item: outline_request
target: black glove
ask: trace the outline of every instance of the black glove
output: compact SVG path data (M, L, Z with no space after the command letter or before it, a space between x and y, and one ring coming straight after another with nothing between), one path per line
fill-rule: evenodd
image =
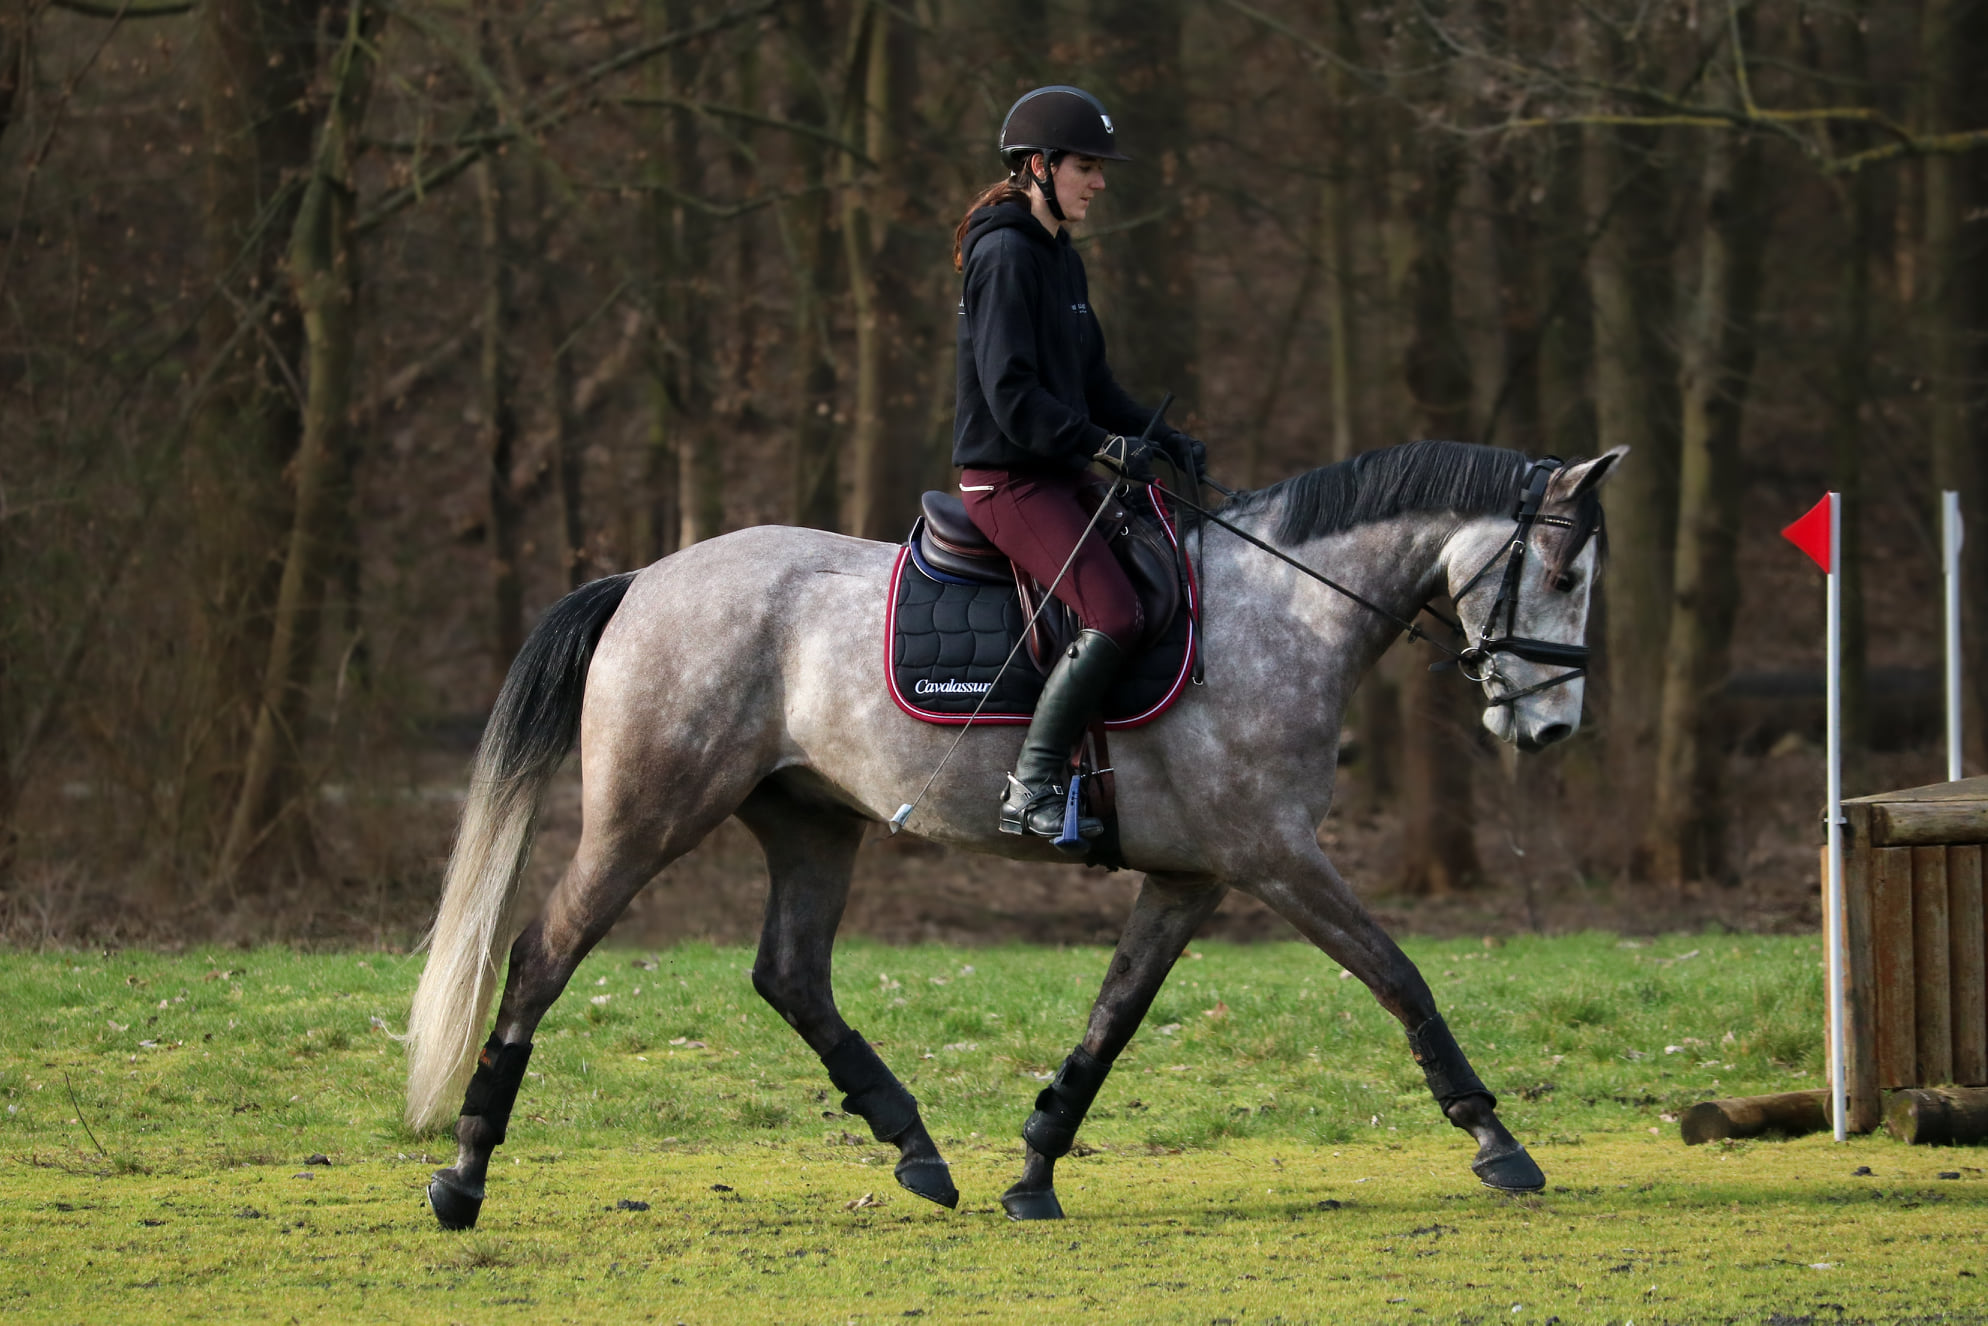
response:
M1154 479L1151 463L1152 443L1113 434L1108 437L1104 447L1095 454L1094 459L1128 481L1140 484L1151 484Z
M1168 451L1185 476L1198 480L1206 474L1206 447L1202 441L1183 432L1175 432L1168 440Z

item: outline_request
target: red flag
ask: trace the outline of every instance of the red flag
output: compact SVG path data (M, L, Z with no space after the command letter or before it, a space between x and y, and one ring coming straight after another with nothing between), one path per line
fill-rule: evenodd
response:
M1809 556L1826 572L1832 571L1830 537L1832 494L1826 494L1813 508L1782 530L1783 536Z

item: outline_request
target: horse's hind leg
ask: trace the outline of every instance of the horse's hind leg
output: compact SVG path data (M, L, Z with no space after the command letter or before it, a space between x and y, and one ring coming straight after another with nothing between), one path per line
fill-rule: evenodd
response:
M1543 1188L1546 1177L1495 1114L1496 1099L1479 1078L1437 1010L1432 992L1416 967L1368 913L1323 855L1314 851L1244 886L1367 985L1382 1005L1403 1023L1411 1052L1439 1106L1453 1125L1471 1134L1479 1148L1471 1167L1486 1186L1509 1192L1533 1192Z
M1023 1127L1026 1153L1023 1175L1000 1199L1011 1220L1060 1219L1064 1215L1052 1186L1055 1162L1072 1148L1077 1130L1119 1053L1129 1042L1185 946L1227 891L1225 886L1206 880L1185 880L1149 875L1145 880L1097 997L1083 1041L1066 1059L1051 1083L1037 1097L1035 1109Z
M835 1004L831 984L832 945L847 899L854 859L867 823L842 807L821 803L768 779L737 812L762 844L770 876L769 900L751 979L757 991L802 1037L821 1058L833 1084L844 1093L843 1109L865 1119L878 1141L895 1143L901 1152L894 1176L905 1189L949 1208L957 1205L959 1193L919 1114L916 1100L890 1071L867 1040L844 1021Z
M456 1165L436 1172L428 1190L430 1204L443 1228L473 1228L479 1214L491 1155L503 1141L531 1053L533 1033L588 952L600 942L637 892L671 861L690 849L727 816L725 780L713 780L703 803L670 823L658 823L654 816L617 813L605 796L590 800L578 851L540 914L519 935L510 950L506 981L493 1031L478 1058L455 1130L459 1149Z

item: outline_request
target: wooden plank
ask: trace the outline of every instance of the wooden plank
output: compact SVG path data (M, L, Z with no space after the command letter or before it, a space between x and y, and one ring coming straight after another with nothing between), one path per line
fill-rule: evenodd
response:
M1988 917L1984 917L1983 850L1980 846L1953 846L1946 851L1950 913L1950 970L1952 997L1953 1057L1954 1082L1970 1086L1988 1085Z
M1846 1129L1851 1132L1868 1133L1879 1127L1883 1116L1883 1103L1878 1073L1875 988L1871 923L1871 856L1858 812L1846 813L1852 832L1846 833L1843 868L1846 959ZM1827 864L1824 860L1823 880L1826 889Z
M1972 778L1888 791L1845 800L1844 806L1873 805L1897 802L1912 802L1958 800L1973 800L1988 801L1988 776L1977 776Z
M1931 1086L1953 1081L1949 917L1945 847L1914 847L1911 852L1914 984L1917 1075L1914 1086Z
M1874 839L1879 845L1896 846L1939 845L1988 842L1988 801L1949 800L1943 801L1881 803L1872 807Z
M1912 877L1911 848L1874 848L1871 853L1873 862L1872 917L1878 1072L1883 1088L1916 1086L1915 998L1913 972Z

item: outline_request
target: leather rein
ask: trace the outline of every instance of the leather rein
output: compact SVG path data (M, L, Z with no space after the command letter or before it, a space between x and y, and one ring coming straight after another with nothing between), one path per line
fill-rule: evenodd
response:
M1503 559L1504 569L1494 601L1474 644L1461 624L1425 603L1417 611L1433 617L1466 645L1460 650L1429 634L1412 617L1404 618L1303 563L1156 481L1153 485L1164 496L1400 627L1411 640L1422 639L1448 656L1432 666L1431 671L1455 666L1468 680L1481 685L1494 679L1509 684L1497 668L1497 656L1504 653L1531 662L1570 669L1537 684L1489 698L1490 707L1506 706L1584 676L1590 652L1586 644L1567 644L1514 635L1522 575L1535 525L1576 528L1574 520L1540 514L1551 479L1564 465L1557 457L1532 461L1521 479L1513 534L1453 597L1459 605ZM1502 614L1506 634L1492 636ZM1571 562L1582 549L1575 547L1564 560ZM1564 579L1555 588L1567 589Z

